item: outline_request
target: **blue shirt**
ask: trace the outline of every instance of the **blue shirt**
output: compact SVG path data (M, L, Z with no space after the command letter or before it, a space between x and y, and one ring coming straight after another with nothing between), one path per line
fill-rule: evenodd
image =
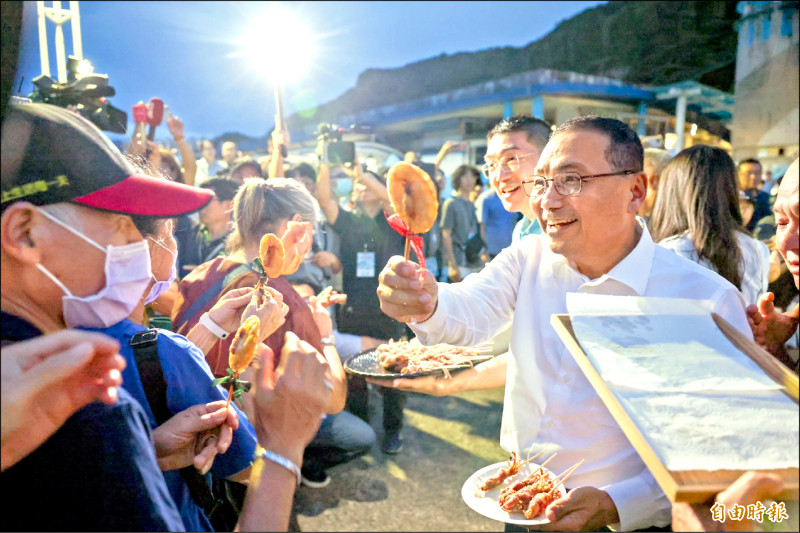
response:
M149 427L142 407L128 392L120 387L115 405L92 403L77 411L47 440L37 449L1 474L4 509L3 529L13 531L185 531L184 525L168 490L156 460ZM2 312L2 344L30 339L42 334L28 322Z
M516 242L522 238L530 234L544 234L539 223L538 219L531 219L526 216L524 216L517 224L514 229L512 241Z
M214 378L202 352L185 337L166 330L159 330L158 353L167 386L167 407L173 415L194 405L227 399L227 392L219 386L211 386ZM126 319L108 328L95 330L116 338L121 344L120 353L128 363L122 374L124 387L143 407L151 428L157 427L157 423L147 400L132 349L129 344L131 337L147 328ZM247 468L253 459L257 442L254 429L242 411L236 409L239 419L239 427L234 433L233 441L225 454L216 456L211 470L217 477L226 478ZM177 505L187 531L214 531L202 510L195 504L179 470L163 472L169 491Z
M506 210L497 194L492 189L491 193L485 196L482 203L482 214L481 221L485 229L487 250L490 254L495 255L499 254L502 250L510 245L512 241L512 234L519 215Z

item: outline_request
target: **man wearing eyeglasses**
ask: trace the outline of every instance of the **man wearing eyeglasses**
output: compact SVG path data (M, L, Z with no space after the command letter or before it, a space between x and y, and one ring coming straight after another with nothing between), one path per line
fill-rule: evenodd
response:
M530 207L544 230L544 235L529 235L504 250L481 271L454 285L437 284L429 274L422 276L418 265L394 256L381 273L378 292L383 312L410 325L422 343L472 345L486 340L511 322L512 334L509 352L446 379L432 376L392 381L394 387L441 396L468 390L506 386L500 446L523 457L530 451L559 452L548 466L558 473L585 458L585 464L570 477L569 493L548 506L545 514L550 523L538 527L550 531L600 530L608 526L625 531L668 525L671 504L549 323L552 313L567 313L566 294L571 292L652 297L677 297L709 300L711 308L751 339L743 298L735 287L718 275L655 245L643 221L636 214L647 194L647 178L642 171L643 151L639 137L624 123L615 119L590 116L573 119L561 125L551 136L534 170L520 182L524 193L530 194Z
M542 150L546 144L552 130L546 122L533 117L517 115L501 121L494 126L487 135L487 151L482 169L507 211L520 213L525 216L515 226L512 239L514 243L524 235L543 232L534 215L527 197L521 187L521 180L533 172Z

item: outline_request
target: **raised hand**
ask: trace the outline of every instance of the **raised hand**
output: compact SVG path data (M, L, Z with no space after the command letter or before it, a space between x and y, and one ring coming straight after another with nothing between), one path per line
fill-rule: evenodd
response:
M778 355L783 352L785 344L792 335L798 326L798 320L785 314L777 313L774 306L774 293L768 292L761 295L757 304L748 306L746 310L748 321L751 327L755 342L774 355Z
M166 122L169 130L173 137L176 142L184 139L184 125L181 119L169 113L166 119Z
M264 340L275 332L285 322L285 318L289 311L289 306L283 303L283 295L278 291L270 287L263 287L264 292L263 295L258 291L254 291L250 302L245 309L241 316L242 323L250 316L255 316L259 318L261 326L259 333L259 342L264 342Z
M381 305L382 312L400 322L422 322L428 319L435 311L438 300L438 286L432 273L419 267L416 263L404 260L402 256L393 256L379 275L379 284L377 292Z
M314 321L322 338L331 336L333 332L332 317L323 304L322 299L318 296L311 296L309 299L309 306L311 310Z
M254 381L254 415L252 420L261 446L289 458L297 464L301 464L304 449L318 430L332 391L330 368L325 358L306 342L301 340L293 332L287 332L278 367L273 371L272 357L264 357L257 362L256 377Z
M61 427L68 417L92 401L98 400L112 405L117 399L117 388L122 382L120 371L125 368L125 360L118 354L119 342L102 334L71 330L66 330L2 347L2 470L6 469L33 451Z
M244 311L251 303L256 290L251 287L245 287L231 290L224 294L220 298L208 312L209 317L222 328L229 333L235 332L240 326L243 319L242 315Z
M282 275L289 275L295 273L311 250L313 243L313 224L309 222L303 222L289 221L286 232L280 237L284 247L285 257Z

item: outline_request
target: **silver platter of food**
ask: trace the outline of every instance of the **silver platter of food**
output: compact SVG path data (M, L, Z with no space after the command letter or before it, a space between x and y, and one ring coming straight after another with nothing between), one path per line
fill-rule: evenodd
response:
M494 356L488 353L490 346L463 347L444 344L424 346L416 338L411 341L393 341L352 357L344 363L344 369L349 373L367 377L393 379L398 378L412 378L435 374L443 375L448 378L450 373L469 368Z

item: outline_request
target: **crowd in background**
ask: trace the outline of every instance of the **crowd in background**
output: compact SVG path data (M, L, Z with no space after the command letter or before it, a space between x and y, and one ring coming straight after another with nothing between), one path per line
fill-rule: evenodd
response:
M7 487L19 487L18 515L30 520L31 503L23 502L27 490L37 490L37 499L61 500L53 521L15 521L11 527L166 530L207 530L240 527L285 529L295 479L315 489L330 483L330 468L368 453L379 442L384 454L402 453L405 391L374 385L382 397L383 432L377 435L369 423L370 386L364 378L344 373L345 361L390 340L414 337L407 325L381 312L380 273L393 256L403 255L404 240L385 220L393 211L386 187L387 168L329 164L324 141L318 165L292 164L289 131L273 130L268 156L259 161L242 154L230 140L217 147L210 139L190 147L180 118L170 115L166 121L178 153L134 136L123 159L89 123L41 103L13 109L3 125L3 476ZM623 170L646 175L647 194L637 215L656 243L721 275L742 293L756 340L797 373L797 200L775 204L783 175L765 188L761 163L753 158L735 163L723 149L698 144L673 156L661 149L645 148L643 167ZM535 169L554 128L537 118L516 116L502 120L488 133L484 166L462 165L446 176L440 163L459 143L446 142L431 166L409 151L405 161L427 168L440 194L448 180L454 193L440 201L438 221L423 240L428 267L438 281L454 285L479 272L513 244L545 232L529 198L540 194ZM260 318L256 363L243 376L253 387L228 409L228 390L211 383L229 374L229 354L237 329L252 315ZM254 265L264 233L278 235L288 253L282 274L264 281ZM78 504L42 481L56 479L60 488L75 482L79 469L98 469L103 485L85 488ZM559 191L599 177L566 173L550 186ZM83 459L70 467L52 465L77 445ZM149 205L134 196L150 187L162 199ZM126 189L133 175L155 177L157 182ZM106 510L101 518L88 519L91 498ZM81 166L63 152L63 145L91 160ZM30 420L43 412L50 427L32 429ZM57 173L74 181L61 187L46 182ZM72 254L90 257L94 266L76 265ZM18 154L16 168L6 170L6 154ZM18 138L23 125L36 133L27 140ZM108 173L104 183L89 183L100 170ZM329 286L335 291L333 300L319 296ZM151 327L159 328L154 340L145 338ZM6 388L11 379L23 392ZM52 414L50 402L63 402ZM258 472L250 463L261 457ZM217 510L228 505L230 517Z

